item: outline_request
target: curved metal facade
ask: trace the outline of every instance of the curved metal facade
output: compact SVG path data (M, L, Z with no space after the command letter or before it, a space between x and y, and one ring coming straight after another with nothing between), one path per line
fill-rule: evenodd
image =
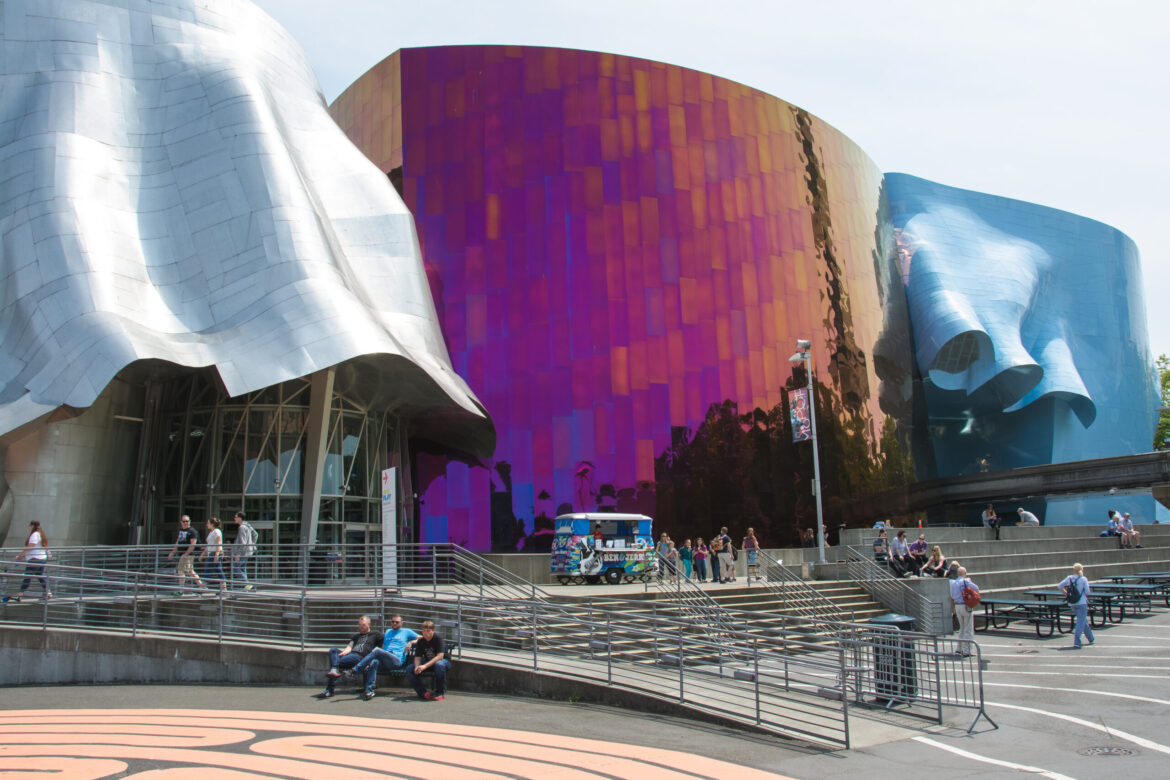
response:
M843 134L801 109L746 86L681 67L616 55L548 48L475 46L399 50L341 94L330 110L351 139L399 185L415 218L453 365L485 403L500 432L495 458L472 466L434 461L422 475L421 536L496 549L542 549L556 513L608 507L651 514L671 533L705 535L733 519L737 527L754 524L768 544L788 544L797 524L812 524L809 447L791 444L784 391L805 381L787 361L799 337L813 339L827 501L855 498L913 478L905 441L910 411L910 352L906 314L879 169Z
M72 0L51 3L5 0L0 38L5 55L0 64L0 224L2 228L0 322L0 436L61 406L87 407L124 366L151 357L188 367L215 365L230 395L252 391L365 355L382 355L401 388L385 405L408 414L434 412L462 419L465 449L491 452L492 428L463 381L450 367L421 264L411 216L390 186L332 123L304 55L288 34L251 3L222 0Z
M1148 343L1142 277L1136 245L1120 231L1094 220L1039 205L951 187L903 174L885 175L914 327L916 360L923 376L923 391L930 418L929 430L939 477L1150 451L1159 401ZM1107 507L1125 508L1138 498L1063 501L1047 522L1103 523ZM1152 520L1154 507L1148 496L1132 507L1136 517Z
M236 0L1 0L0 7L0 303L0 536L30 518L48 521L55 541L111 541L144 514L129 506L127 484L154 501L144 469L134 472L134 441L145 452L148 436L126 431L126 420L152 427L140 390L145 377L161 378L213 365L228 396L239 396L322 371L336 377L335 390L365 411L461 452L485 456L495 447L492 423L449 362L421 258L412 216L385 177L345 138L331 118L303 53L289 35L253 4ZM380 451L373 459L385 467L390 453ZM76 415L76 425L62 426L60 419ZM118 387L123 379L140 391Z

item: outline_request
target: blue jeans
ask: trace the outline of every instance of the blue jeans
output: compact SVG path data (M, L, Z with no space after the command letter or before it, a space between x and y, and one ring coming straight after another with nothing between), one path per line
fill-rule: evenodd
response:
M225 579L223 568L220 560L212 556L208 556L204 564L203 577L206 586L210 587L209 583L214 579L222 585Z
M25 576L20 587L20 593L22 594L29 588L31 581L34 577L38 579L45 593L49 592L48 579L44 576L45 565L43 562L35 564L30 563L25 566Z
M403 661L397 656L381 648L375 648L353 667L356 673L368 673L371 669L375 677L379 668L390 670L398 669L403 665ZM367 685L372 689L372 683Z
M363 660L362 656L352 652L342 655L339 649L331 648L329 652L330 658L330 669L336 668L340 670L354 668ZM372 665L365 670L365 690L373 690L378 666ZM327 677L326 691L333 693L337 678Z
M696 569L697 577L700 581L705 580L707 575L706 558L701 560L696 560L694 563Z
M713 554L710 559L712 574L712 581L720 581L720 564L717 555Z
M246 584L248 583L247 568L248 558L242 556L231 558L231 569L232 579Z
M1083 602L1072 605L1075 617L1074 640L1074 645L1078 647L1083 643L1081 641L1082 633L1091 644L1095 641L1095 637L1088 619L1088 605L1087 601L1081 601Z
M433 672L435 683L434 696L445 696L446 684L446 674L450 666L450 662L446 659L442 659L433 664L428 671ZM407 669L407 677L419 697L423 697L426 690L418 676L415 674L414 667L412 666Z

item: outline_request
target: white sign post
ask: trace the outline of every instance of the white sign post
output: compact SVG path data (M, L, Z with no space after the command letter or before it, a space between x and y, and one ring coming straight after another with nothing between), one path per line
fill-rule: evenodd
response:
M381 514L382 536L382 587L397 587L397 519L398 515L397 498L397 467L392 467L381 471Z

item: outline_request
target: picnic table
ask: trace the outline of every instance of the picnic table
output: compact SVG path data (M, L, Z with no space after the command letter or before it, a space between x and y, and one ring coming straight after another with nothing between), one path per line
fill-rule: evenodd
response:
M1120 593L1099 592L1091 588L1088 598L1090 624L1095 628L1103 627L1106 623L1122 623L1125 617L1125 601ZM1046 589L1028 590L1027 594L1047 603L1053 603L1062 602L1065 597L1064 592L1059 589ZM1116 617L1114 607L1115 601L1117 606Z
M991 628L1004 629L1013 621L1025 621L1033 624L1038 637L1052 636L1055 629L1063 634L1072 629L1072 620L1067 630L1062 624L1062 617L1066 614L1072 617L1065 603L1058 601L1033 600L983 597L980 603L984 606L984 615L975 615L983 618L983 632L987 631ZM1042 633L1042 626L1047 626L1048 630L1046 634Z
M1124 602L1132 605L1135 612L1142 611L1148 612L1152 610L1152 603L1155 596L1160 594L1166 596L1160 585L1146 583L1142 584L1123 584L1108 582L1096 582L1091 584L1091 589L1101 592L1118 594Z
M1123 584L1135 583L1140 584L1148 584L1154 588L1156 593L1160 593L1166 606L1170 607L1170 572L1147 572L1129 575L1114 575L1110 577L1112 583Z

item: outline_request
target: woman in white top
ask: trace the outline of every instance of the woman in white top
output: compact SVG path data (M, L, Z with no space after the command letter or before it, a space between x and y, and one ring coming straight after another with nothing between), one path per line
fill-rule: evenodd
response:
M47 558L47 540L39 521L30 521L29 526L29 533L24 550L16 558L23 558L26 562L25 575L20 588L19 594L15 597L15 601L21 601L24 594L29 587L33 577L39 578L45 599L52 597L44 571Z
M1089 581L1083 575L1083 566L1080 562L1073 564L1073 573L1060 582L1058 586L1065 594L1074 612L1076 621L1074 631L1074 648L1080 649L1082 645L1081 640L1082 633L1090 645L1094 643L1095 637L1088 619L1088 596L1091 592Z
M220 593L226 592L226 580L221 561L223 553L223 535L220 529L221 521L217 518L213 517L208 519L207 524L208 533L205 542L204 552L200 555L200 560L208 559L204 566L204 582L210 582L213 578L219 581Z

